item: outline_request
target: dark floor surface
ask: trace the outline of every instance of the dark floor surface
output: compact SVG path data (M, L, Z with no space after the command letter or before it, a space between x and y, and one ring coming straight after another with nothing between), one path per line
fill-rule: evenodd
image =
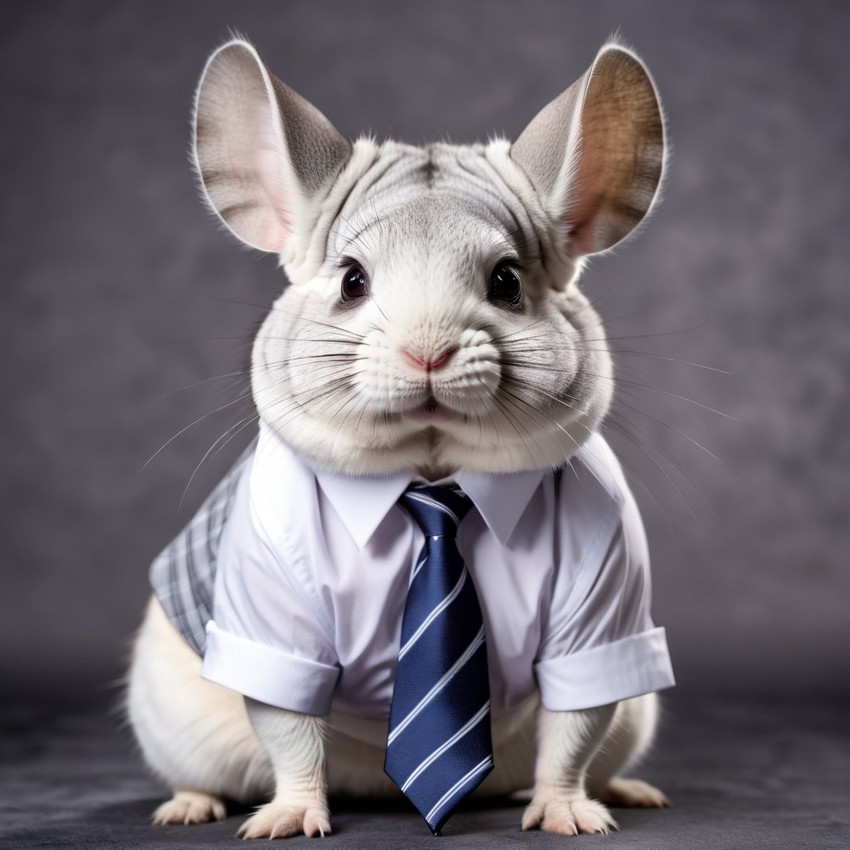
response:
M667 699L663 730L653 755L637 774L664 789L674 801L672 810L615 810L622 831L608 836L565 837L518 830L522 808L509 802L461 811L451 819L439 840L430 835L418 815L347 801L332 803L333 836L324 840L333 849L403 850L447 845L458 848L553 847L569 846L663 850L747 850L751 848L850 849L850 706L843 703L699 699L676 694ZM148 777L118 717L100 709L66 710L22 704L0 707L0 848L196 848L237 847L234 835L245 814L235 814L222 823L190 827L153 827L147 822L151 812L165 796L165 790ZM287 847L317 846L315 839L289 839Z

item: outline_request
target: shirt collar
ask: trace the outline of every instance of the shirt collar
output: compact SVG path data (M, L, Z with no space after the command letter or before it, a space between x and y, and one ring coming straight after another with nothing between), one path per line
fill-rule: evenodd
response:
M517 524L548 471L539 469L513 473L491 474L465 472L457 475L456 480L463 491L470 497L489 528L501 545L506 545Z
M315 474L320 487L356 543L358 549L363 549L389 511L396 503L410 482L412 477L407 473L389 476L371 476L357 477L316 470Z
M414 477L409 472L390 476L357 477L316 470L315 475L321 489L346 527L359 549L363 549L386 516ZM490 530L502 545L506 544L547 471L542 469L504 474L461 473L456 476L457 483L471 499Z

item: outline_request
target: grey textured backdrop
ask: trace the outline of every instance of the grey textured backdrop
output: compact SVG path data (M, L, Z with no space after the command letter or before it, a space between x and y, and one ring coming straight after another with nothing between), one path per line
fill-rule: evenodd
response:
M314 102L350 137L367 130L412 141L481 139L495 130L515 136L535 111L583 71L608 33L618 28L650 64L665 102L674 150L664 202L641 236L592 267L584 278L614 337L623 381L611 436L634 474L654 553L656 620L666 625L680 682L693 690L848 692L850 503L847 377L850 370L848 208L850 6L842 2L536 2L211 2L150 4L113 2L5 3L0 37L2 212L0 275L3 415L0 659L4 681L18 688L83 694L117 673L145 599L147 563L181 526L239 448L234 441L203 463L179 503L194 470L218 435L250 409L243 401L200 420L140 468L172 435L240 394L240 379L206 380L244 367L251 331L283 282L273 260L245 253L215 229L199 202L185 157L192 90L206 56L234 26L251 37L276 73Z

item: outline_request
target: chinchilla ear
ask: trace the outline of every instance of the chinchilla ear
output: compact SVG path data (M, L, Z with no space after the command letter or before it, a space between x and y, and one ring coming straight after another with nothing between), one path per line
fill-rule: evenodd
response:
M233 234L252 247L269 252L281 252L305 208L320 188L337 174L350 154L351 147L321 112L267 71L255 49L245 41L237 38L216 50L208 61L199 84L195 102L193 144L196 167L209 204Z
M631 232L646 215L658 193L665 162L665 138L663 118L655 87L644 65L632 52L613 42L603 47L586 73L534 117L511 148L511 156L530 178L549 213L566 224L571 254L577 257L608 250Z

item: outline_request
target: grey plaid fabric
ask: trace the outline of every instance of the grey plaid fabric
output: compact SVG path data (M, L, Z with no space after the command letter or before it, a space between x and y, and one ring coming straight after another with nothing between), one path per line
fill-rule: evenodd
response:
M189 523L172 542L151 564L149 576L153 591L171 621L196 653L202 656L206 645L206 624L212 617L215 576L220 539L242 474L255 450L255 439L202 505Z

